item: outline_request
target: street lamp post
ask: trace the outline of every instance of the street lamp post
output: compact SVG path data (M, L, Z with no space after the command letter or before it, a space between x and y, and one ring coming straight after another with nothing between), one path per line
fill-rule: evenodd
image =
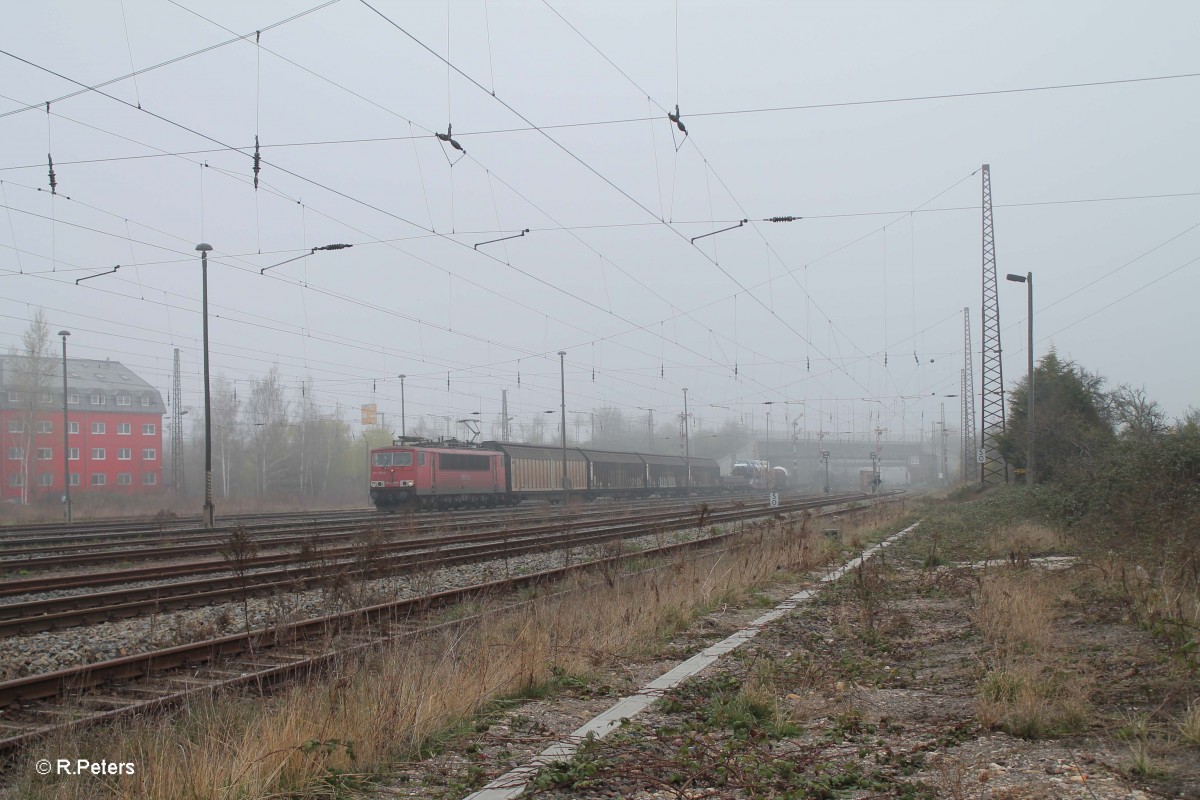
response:
M1025 474L1027 488L1031 488L1033 484L1034 472L1034 414L1035 410L1033 336L1033 278L1031 270L1026 276L1022 276L1010 273L1005 277L1010 281L1027 284L1028 346L1027 383L1028 387L1027 412L1027 446Z
M63 406L64 477L64 491L65 517L67 522L73 522L72 507L70 497L70 490L68 422L68 395L67 372L67 337L72 334L66 330L61 330L57 333L62 339Z
M557 351L560 358L560 394L561 428L562 468L561 474L562 488L564 495L569 491L568 486L566 443L565 394L565 351Z
M401 382L401 405L402 427L402 433L401 440L404 441L406 437L405 397L405 386L404 384L406 376L405 374L400 374L399 378Z
M826 450L822 450L821 453L825 468L824 494L830 494L829 469L829 461L830 451Z
M207 289L207 253L214 249L208 243L199 243L195 249L201 253L202 263L202 302L203 336L203 364L205 419L205 500L203 514L204 526L211 529L214 525L215 511L212 500L212 467L211 422L210 373Z

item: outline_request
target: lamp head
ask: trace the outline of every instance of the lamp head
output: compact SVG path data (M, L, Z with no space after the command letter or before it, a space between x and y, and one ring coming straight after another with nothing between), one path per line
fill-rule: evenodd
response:
M57 335L64 337L71 335L69 331L65 330L60 330Z
M1006 275L1006 279L1010 281L1024 283L1027 281L1027 277L1023 275L1019 275L1010 273Z
M195 250L204 253L208 252L213 250L212 246L206 243L199 243L195 248Z

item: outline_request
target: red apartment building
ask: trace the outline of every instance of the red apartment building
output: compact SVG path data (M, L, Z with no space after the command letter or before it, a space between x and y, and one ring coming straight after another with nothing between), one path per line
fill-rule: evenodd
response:
M160 492L163 484L162 420L166 410L160 392L118 362L106 360L67 359L67 433L71 494L98 492L124 494L147 494ZM29 502L62 495L64 478L63 401L62 359L55 360L52 371L44 361L42 374L31 380L25 357L0 355L0 501Z

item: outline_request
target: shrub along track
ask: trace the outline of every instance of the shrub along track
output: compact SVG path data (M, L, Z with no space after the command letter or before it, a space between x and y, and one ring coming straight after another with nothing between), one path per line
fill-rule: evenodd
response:
M285 625L212 639L0 683L0 751L12 750L51 733L175 705L196 696L239 685L265 685L316 669L400 636L422 635L444 627L427 623L429 612L464 600L559 580L581 571L614 566L627 560L672 556L689 551L727 545L735 534L731 532L523 576L382 604ZM616 528L554 535L559 545L573 546L651 534L670 529L695 527L698 520L689 515L670 525L661 520L617 523ZM831 505L828 497L817 500L793 501L778 508L744 504L709 512L703 523L717 525ZM870 506L878 500L861 497L854 506ZM498 552L493 543L492 558L505 556L504 541ZM844 505L817 513L838 513ZM538 543L537 549L550 549L553 545Z

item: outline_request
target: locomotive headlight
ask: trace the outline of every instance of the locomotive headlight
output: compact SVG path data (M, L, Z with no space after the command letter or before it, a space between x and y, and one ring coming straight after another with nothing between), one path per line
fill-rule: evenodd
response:
M400 487L410 487L414 485L414 482L411 480L402 480L398 483Z

